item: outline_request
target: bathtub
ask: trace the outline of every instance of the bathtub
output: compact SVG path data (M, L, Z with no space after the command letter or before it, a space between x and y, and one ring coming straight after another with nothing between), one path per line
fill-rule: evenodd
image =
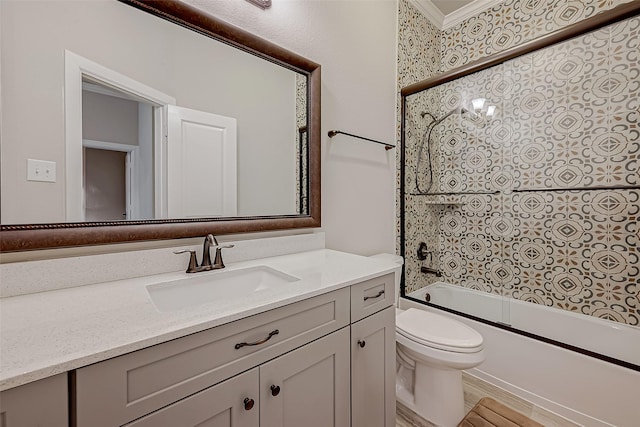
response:
M440 281L408 295L413 298L424 301L427 292L430 296L430 303L487 320L508 325L515 329L530 333L636 365L640 370L640 328L606 320L531 303L452 285Z
M637 399L640 392L640 373L628 364L640 366L640 328L630 326L538 305L438 282L406 296L423 302L428 291L430 303L498 323L505 323L513 328L626 362L628 366L619 365L501 328L403 298L400 303L401 308L413 307L441 312L471 326L483 335L487 360L469 373L581 425L592 426L639 426L640 406Z

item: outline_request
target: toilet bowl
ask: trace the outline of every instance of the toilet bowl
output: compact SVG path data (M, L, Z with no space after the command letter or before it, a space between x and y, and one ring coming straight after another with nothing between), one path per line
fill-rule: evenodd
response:
M479 333L470 327L445 315L429 311L412 308L405 311L396 309L396 399L422 417L439 426L455 427L464 416L464 401L462 381L462 370L477 366L484 360L483 339ZM391 259L399 265L396 271L396 306L397 308L403 258L394 255L381 254L374 257Z

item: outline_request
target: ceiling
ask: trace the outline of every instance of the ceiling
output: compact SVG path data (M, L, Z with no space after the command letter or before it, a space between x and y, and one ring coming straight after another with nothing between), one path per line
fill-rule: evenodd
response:
M432 3L445 15L455 11L473 2L475 0L431 0Z
M434 24L441 29L447 29L497 4L504 0L409 0L414 6Z

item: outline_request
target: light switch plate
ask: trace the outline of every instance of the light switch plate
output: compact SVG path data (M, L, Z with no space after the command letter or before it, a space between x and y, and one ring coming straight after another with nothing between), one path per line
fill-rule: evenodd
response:
M56 162L41 160L31 159L27 159L27 181L52 182L56 182Z

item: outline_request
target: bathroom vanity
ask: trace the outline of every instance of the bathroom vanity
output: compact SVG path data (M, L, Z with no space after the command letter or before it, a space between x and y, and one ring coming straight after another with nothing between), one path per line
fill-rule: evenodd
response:
M9 426L37 425L34 416L53 426L105 426L199 425L207 421L222 426L393 426L395 422L395 323L393 266L383 261L327 250L309 252L236 263L210 276L265 267L299 279L276 287L215 301L195 303L192 307L160 311L150 297L149 288L190 276L183 273L164 274L2 299L2 410ZM33 310L39 310L40 330L31 328L37 320L18 314L20 301ZM19 395L22 393L48 403L39 413ZM41 347L58 340L67 340L46 350ZM6 324L21 319L23 324ZM27 355L21 366L20 355ZM23 348L6 347L18 344ZM21 335L30 330L30 336Z

